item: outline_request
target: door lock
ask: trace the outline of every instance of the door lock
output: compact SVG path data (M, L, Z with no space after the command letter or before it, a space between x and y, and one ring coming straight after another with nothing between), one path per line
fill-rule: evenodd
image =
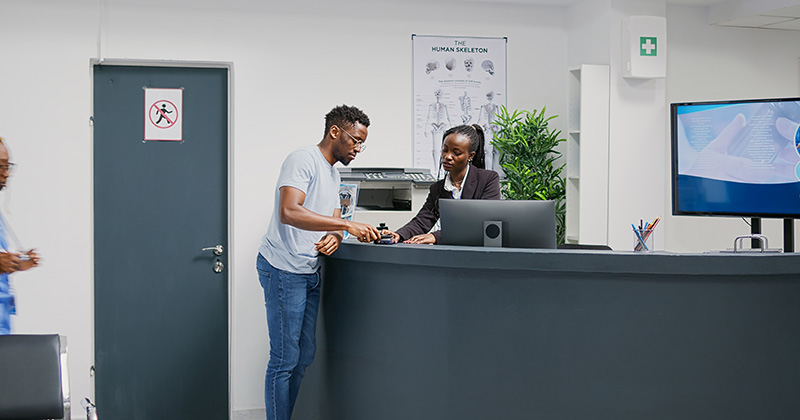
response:
M216 273L221 273L224 269L224 264L219 260L217 260L214 264L212 270Z
M222 255L224 253L224 249L223 245L219 244L218 245L211 247L202 248L202 251L213 251L214 254L218 256Z

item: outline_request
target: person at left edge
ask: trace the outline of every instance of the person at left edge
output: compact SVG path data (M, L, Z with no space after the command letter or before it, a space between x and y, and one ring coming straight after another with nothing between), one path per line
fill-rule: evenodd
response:
M257 270L264 293L270 344L270 351L265 380L265 400L267 420L289 420L294 406L305 370L312 362L315 351L315 329L320 297L320 280L318 254L329 255L339 248L345 230L362 242L372 242L380 237L378 230L370 225L341 219L339 197L340 175L334 164L339 161L346 166L364 149L370 123L368 117L358 108L342 105L334 108L326 115L324 137L317 145L304 147L291 153L283 163L275 190L275 206L267 233L263 236L257 259Z
M38 265L39 258L37 253L33 249L21 254L9 251L7 233L8 229L4 220L0 217L0 259L0 335L6 335L11 333L10 316L16 313L15 299L10 289L9 280L9 274L19 271L24 271L29 269ZM9 154L5 144L2 138L0 138L0 190L5 189L6 184L14 164L9 161Z

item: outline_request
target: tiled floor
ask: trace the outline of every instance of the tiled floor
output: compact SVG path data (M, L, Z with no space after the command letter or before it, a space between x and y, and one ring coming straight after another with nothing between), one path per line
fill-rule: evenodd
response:
M233 414L233 420L266 420L266 415L264 409L258 410L235 411Z

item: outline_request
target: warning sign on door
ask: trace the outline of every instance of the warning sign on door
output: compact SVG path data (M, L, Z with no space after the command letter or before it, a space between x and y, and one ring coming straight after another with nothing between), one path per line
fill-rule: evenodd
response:
M179 88L172 89L168 88L144 88L145 96L144 141L182 141L182 97L183 89Z

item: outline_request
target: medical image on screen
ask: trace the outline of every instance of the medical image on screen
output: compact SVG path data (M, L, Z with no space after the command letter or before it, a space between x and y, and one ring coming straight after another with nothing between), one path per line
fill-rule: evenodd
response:
M795 142L800 124L800 102L756 102L750 103L708 105L689 105L678 108L679 173L735 182L760 183L777 183L794 182L798 180L795 169L800 159Z
M673 209L676 214L689 213L744 215L786 216L800 213L800 103L797 98L785 99L672 104L673 180Z

